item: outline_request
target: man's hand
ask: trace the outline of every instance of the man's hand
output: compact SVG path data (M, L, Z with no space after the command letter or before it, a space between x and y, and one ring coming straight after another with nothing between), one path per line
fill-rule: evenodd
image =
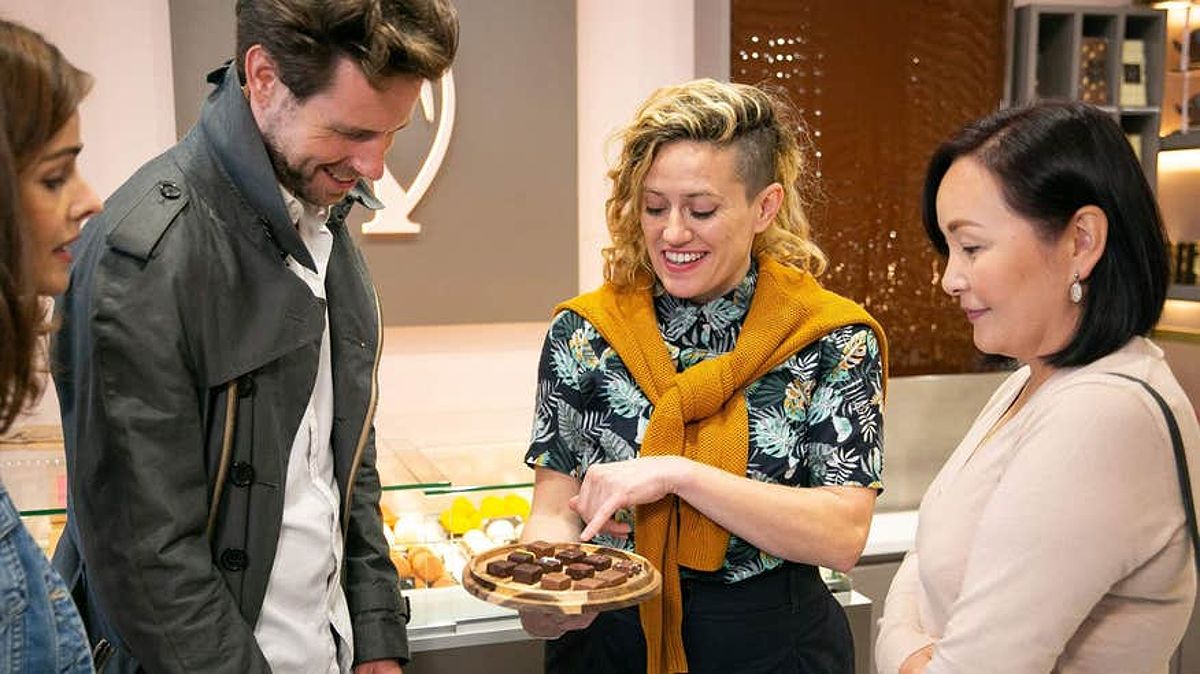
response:
M397 660L385 659L365 662L356 665L353 669L353 674L402 674L402 670Z

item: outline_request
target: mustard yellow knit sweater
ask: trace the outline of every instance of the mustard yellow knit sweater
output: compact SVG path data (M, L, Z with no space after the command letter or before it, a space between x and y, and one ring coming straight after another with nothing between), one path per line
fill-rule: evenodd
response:
M679 455L745 477L749 428L744 388L809 344L836 329L850 324L865 324L875 331L886 373L887 354L885 336L879 324L857 304L822 288L808 273L760 255L758 285L734 350L677 372L658 329L652 294L649 290L621 292L608 285L560 304L558 310L570 309L588 320L614 349L654 407L640 451L641 456ZM663 593L639 606L647 647L647 673L670 674L689 671L682 643L682 609L679 566L710 572L721 568L728 545L729 533L676 496L635 507L636 551L650 560L663 574Z

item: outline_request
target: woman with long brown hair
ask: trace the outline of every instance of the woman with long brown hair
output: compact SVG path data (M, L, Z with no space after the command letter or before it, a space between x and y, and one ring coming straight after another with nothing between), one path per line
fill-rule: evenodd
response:
M0 133L0 344L6 345L0 351L0 432L6 431L41 388L41 379L35 371L34 362L40 327L41 310L25 257L24 239L16 217L16 171L6 135ZM0 108L0 119L5 118Z
M40 394L45 374L37 363L39 339L50 328L39 298L58 294L66 290L71 257L66 247L77 237L82 222L101 208L98 199L76 170L76 158L81 150L78 105L91 86L91 77L71 65L51 43L23 26L0 19L0 102L3 106L0 140L0 346L0 433L7 429ZM0 654L5 672L93 672L86 635L70 594L23 525L7 490L0 484L0 595L5 603L0 635Z

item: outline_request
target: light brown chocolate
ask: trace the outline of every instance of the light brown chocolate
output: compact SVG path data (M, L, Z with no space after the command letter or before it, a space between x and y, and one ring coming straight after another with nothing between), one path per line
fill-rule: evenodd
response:
M599 571L595 574L594 578L601 581L604 587L614 587L620 585L625 582L628 577L627 573L613 569L608 569Z
M525 548L537 558L540 558L554 555L555 547L554 545L544 541L540 540L525 544Z
M558 591L569 589L572 585L572 579L564 573L558 572L554 573L546 573L541 580L541 587L545 589Z

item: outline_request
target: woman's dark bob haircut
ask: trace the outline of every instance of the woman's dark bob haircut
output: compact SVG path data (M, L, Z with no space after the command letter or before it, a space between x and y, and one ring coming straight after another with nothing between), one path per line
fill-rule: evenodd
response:
M942 180L952 164L961 157L971 156L987 168L1000 184L1005 202L1016 213L1031 221L1037 235L1047 243L1059 240L1074 214L1083 206L1093 205L1104 211L1108 221L1107 245L1086 283L1080 323L1070 344L1043 360L1054 367L1083 366L1122 347L1134 336L1148 334L1160 317L1168 287L1168 259L1165 234L1155 200L1136 156L1120 127L1108 114L1090 105L1074 102L1045 102L1026 107L1003 110L967 125L938 148L931 159L925 179L922 201L923 224L931 243L945 257L949 248L937 221L936 198Z

